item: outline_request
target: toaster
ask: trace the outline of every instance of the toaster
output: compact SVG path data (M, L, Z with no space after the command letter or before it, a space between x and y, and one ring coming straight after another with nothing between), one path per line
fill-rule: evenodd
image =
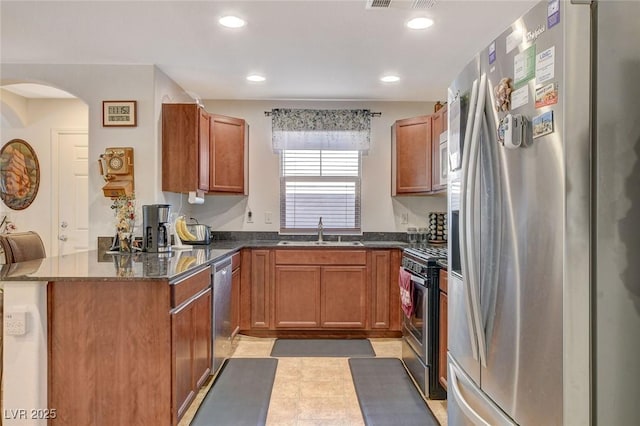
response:
M197 224L186 224L187 229L194 235L196 236L196 240L192 241L184 241L185 243L190 244L199 244L206 245L210 244L211 240L211 235L210 226L196 223Z

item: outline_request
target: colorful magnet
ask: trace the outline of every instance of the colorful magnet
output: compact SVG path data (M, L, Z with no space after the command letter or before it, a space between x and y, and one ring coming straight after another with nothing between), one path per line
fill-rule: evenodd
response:
M535 93L535 108L540 108L546 106L557 104L558 100L558 83L550 83L543 86L536 88Z
M493 64L495 62L496 58L496 43L494 40L489 46L488 50L489 56L489 64Z
M533 139L552 133L554 130L554 126L553 111L548 111L533 118L532 122L533 126Z
M510 109L511 97L511 93L513 90L511 86L511 78L507 77L503 77L494 89L496 111L507 111Z
M535 77L536 51L536 46L534 44L514 57L514 83L517 88Z
M560 0L549 0L547 8L547 26L549 29L551 28L560 22Z

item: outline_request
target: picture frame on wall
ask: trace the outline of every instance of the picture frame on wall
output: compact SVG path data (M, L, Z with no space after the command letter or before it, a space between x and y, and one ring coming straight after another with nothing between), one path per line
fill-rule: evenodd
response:
M103 127L133 127L137 126L137 101L133 100L114 100L112 101L103 101Z
M23 210L30 206L34 200L38 192L40 180L40 170L38 158L34 150L29 143L21 139L13 139L5 144L0 150L0 197L6 206L14 210Z

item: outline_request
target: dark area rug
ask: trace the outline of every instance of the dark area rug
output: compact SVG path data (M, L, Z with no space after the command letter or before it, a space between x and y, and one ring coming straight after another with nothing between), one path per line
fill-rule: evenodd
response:
M265 424L278 360L269 358L233 358L228 361L205 397L190 425L195 426L253 426Z
M362 358L360 359L350 359L349 363L358 399L365 422L367 426L438 426L439 424L414 385L400 360L396 358Z
M375 353L369 339L277 339L274 344L271 353L271 357L375 357Z

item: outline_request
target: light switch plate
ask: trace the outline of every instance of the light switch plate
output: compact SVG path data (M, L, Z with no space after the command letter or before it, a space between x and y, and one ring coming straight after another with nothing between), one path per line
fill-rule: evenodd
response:
M272 222L272 212L265 212L265 224L271 224Z
M409 214L407 213L402 213L401 225L402 224L408 224L409 220Z
M27 330L26 321L26 312L22 311L23 312L5 312L4 319L5 326L5 330L7 335L17 336L21 336L26 334Z

